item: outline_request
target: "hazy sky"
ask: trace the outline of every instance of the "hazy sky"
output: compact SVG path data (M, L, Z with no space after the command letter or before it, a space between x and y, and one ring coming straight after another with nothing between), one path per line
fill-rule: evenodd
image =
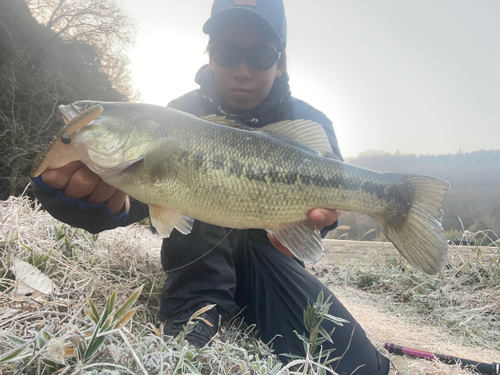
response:
M354 156L369 149L418 154L443 154L484 149L500 149L500 16L500 0L320 0L284 0L288 23L288 66L292 95L306 101L326 114L332 120L344 157ZM137 45L130 52L134 86L142 95L142 101L161 105L197 87L193 79L200 66L208 62L208 57L204 52L209 38L202 32L202 26L210 14L212 0L121 0L125 7L138 23Z

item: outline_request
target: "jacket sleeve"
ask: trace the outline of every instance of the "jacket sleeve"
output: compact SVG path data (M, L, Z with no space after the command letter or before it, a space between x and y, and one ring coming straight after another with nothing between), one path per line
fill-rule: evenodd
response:
M87 204L81 199L70 199L64 196L62 190L47 185L43 183L40 177L35 177L33 181L35 196L41 204L43 208L55 218L63 222L75 227L84 229L94 234L106 230L128 225L139 221L148 216L148 206L145 204L130 198L130 209L128 214L122 211L114 215L105 204Z
M168 103L167 107L171 108L192 114L198 116L202 116L203 112L201 96L201 92L200 88L195 90L191 91L176 99L175 99Z

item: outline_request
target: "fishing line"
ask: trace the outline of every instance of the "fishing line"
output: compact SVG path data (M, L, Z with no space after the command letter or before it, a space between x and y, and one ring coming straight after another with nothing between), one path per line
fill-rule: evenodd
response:
M238 221L220 241L216 244L209 250L207 252L200 256L196 259L186 264L176 268L166 271L166 273L176 271L189 266L200 260L208 254L223 242L235 228L239 221Z

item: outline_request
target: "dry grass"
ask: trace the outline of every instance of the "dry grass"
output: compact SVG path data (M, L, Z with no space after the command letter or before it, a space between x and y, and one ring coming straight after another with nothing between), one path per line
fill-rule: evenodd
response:
M63 225L25 198L13 198L0 203L0 374L128 374L218 373L223 374L272 374L319 373L313 362L298 361L296 367L285 368L263 343L253 337L250 330L236 323L223 326L208 348L198 349L188 346L182 334L174 340L163 337L156 318L159 307L160 295L165 276L159 258L161 239L139 225L104 232L97 236ZM431 278L415 272L398 258L392 255L360 259L350 264L325 268L318 273L365 328L373 342L380 347L387 341L488 362L499 361L499 276L497 248L485 254L452 252L449 266L437 277ZM104 315L107 298L117 289L116 305L120 306L141 285L142 291L136 304L137 310L132 320L120 328L101 332L106 339L94 356L86 361L74 356L79 343L91 341L90 335L98 330L99 325L86 312L89 308L88 296L95 303L97 312ZM61 291L37 300L29 296L15 298L15 278L10 269L13 257L26 261L50 277L59 287ZM465 374L463 370L442 364L423 361L409 361L410 374ZM6 353L19 349L17 360L4 364Z

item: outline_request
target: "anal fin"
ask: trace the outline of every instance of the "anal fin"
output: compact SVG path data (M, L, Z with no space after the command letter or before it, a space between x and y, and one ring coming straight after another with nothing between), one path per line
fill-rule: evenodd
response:
M194 220L183 215L178 211L170 210L159 206L149 205L149 211L152 224L163 237L169 237L172 230L175 228L183 234L188 234L191 232Z
M324 254L323 240L322 240L320 232L315 223L308 219L304 221L285 228L268 230L280 243L286 247L298 258L303 261L313 264L320 260Z

